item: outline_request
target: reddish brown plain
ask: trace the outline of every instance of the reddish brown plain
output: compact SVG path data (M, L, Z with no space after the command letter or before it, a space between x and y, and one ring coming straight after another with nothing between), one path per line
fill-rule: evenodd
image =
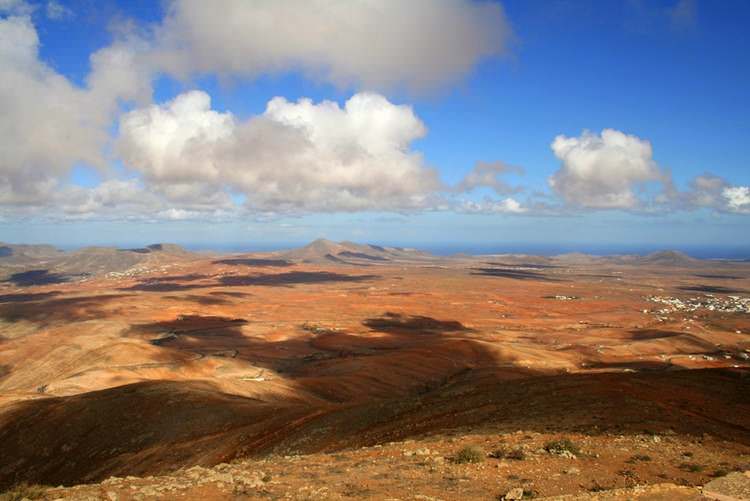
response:
M235 462L262 461L270 498L323 482L331 499L346 498L347 488L359 497L411 499L403 491L446 499L494 499L518 485L538 497L669 482L686 486L700 485L723 472L746 468L750 458L750 313L707 307L678 309L649 297L736 303L750 295L750 263L665 259L540 258L512 256L434 258L420 254L384 257L338 246L323 253L214 256L184 253L141 261L136 272L96 273L81 281L3 282L0 294L0 488L23 481L52 485L97 482L112 476L169 474L180 468ZM566 438L581 447L576 460L544 451L546 443ZM451 461L462 447L474 445L488 455L475 465ZM492 450L526 450L526 459L492 458ZM206 483L200 496L224 498L223 491ZM254 497L258 492L229 491L226 497ZM306 462L315 476L303 476L299 464Z

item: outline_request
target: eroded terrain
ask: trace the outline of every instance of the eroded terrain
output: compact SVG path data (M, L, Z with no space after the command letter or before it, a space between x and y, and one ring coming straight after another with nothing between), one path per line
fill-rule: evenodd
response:
M537 497L595 492L644 484L700 485L750 464L750 302L750 263L694 260L676 253L608 258L573 255L544 258L531 256L433 257L416 251L320 241L291 252L224 256L191 254L172 247L93 252L78 259L52 254L26 256L20 250L0 271L0 488L23 481L52 485L102 481L111 476L177 475L175 470L233 462L263 473L243 491L226 480L196 486L207 491L156 490L161 497L386 498L494 499L518 487ZM581 449L570 457L545 451L545 443L569 439ZM482 461L464 464L455 460L460 448L474 445L482 449ZM523 450L523 460L489 456L498 451ZM128 486L115 495L152 497ZM326 487L325 494L307 492L309 486ZM111 487L85 491L105 496ZM73 489L55 495L76 495Z

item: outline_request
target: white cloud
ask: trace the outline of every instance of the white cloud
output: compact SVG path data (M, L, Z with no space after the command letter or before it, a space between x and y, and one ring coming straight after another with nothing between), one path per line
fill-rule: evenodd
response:
M550 186L566 205L572 208L637 210L652 212L665 212L679 210L711 209L720 212L750 212L750 201L744 198L747 194L747 188L732 185L721 177L708 173L693 178L685 191L678 189L669 172L660 168L654 160L651 143L647 140L612 129L605 129L598 135L585 130L580 137L557 136L550 147L562 163L560 169L548 179ZM649 185L656 189L648 190Z
M689 209L700 208L710 208L721 210L725 207L726 201L722 195L723 190L729 186L726 180L718 176L708 173L696 177L690 182L688 190L684 193L677 191L674 187L670 188L671 192L671 202L681 208Z
M464 212L471 213L496 214L519 214L528 212L528 208L524 207L519 201L509 197L501 200L486 199L480 202L470 201L464 201L460 206L460 210Z
M29 16L10 16L0 19L0 152L0 205L31 205L45 202L64 179L74 164L81 163L105 169L108 163L102 150L109 139L108 128L118 108L118 99L148 99L151 90L147 77L133 75L140 69L125 44L116 44L91 55L92 71L88 78L86 87L77 86L51 68L38 58L39 39Z
M28 3L24 0L0 0L0 14L19 15L27 15L33 12L34 7Z
M424 165L421 155L409 150L410 143L426 134L425 127L408 106L394 105L382 96L369 93L356 94L342 107L328 100L316 104L304 98L295 103L281 98L271 100L263 114L240 122L230 113L220 113L210 109L210 97L202 91L193 91L179 96L166 104L133 110L121 118L117 151L127 166L139 172L147 183L171 202L198 201L229 194L242 194L254 210L282 212L381 210L411 210L425 207L440 185L436 172Z
M636 136L607 128L599 135L586 131L579 137L557 136L550 147L563 164L549 180L554 193L560 196L564 204L572 208L637 210L651 212L665 212L679 210L709 209L720 212L735 212L750 213L750 194L747 187L731 185L727 180L710 173L705 173L692 179L684 192L677 188L669 172L661 169L653 159L651 143ZM649 184L653 185L659 191L646 189Z
M689 183L687 190L681 191L675 187L670 178L665 179L664 193L660 196L663 210L688 210L711 209L718 212L750 213L750 188L731 185L726 179L711 173L705 173L692 179Z
M482 58L503 53L511 33L500 4L459 0L416 0L410 2L364 0L258 1L226 0L221 9L201 0L174 0L163 23L153 28L153 38L135 36L135 28L118 31L114 43L90 55L91 71L82 87L73 83L39 59L39 39L30 17L34 7L22 0L0 0L0 127L0 206L5 212L41 209L67 218L120 217L180 219L237 217L249 214L276 215L302 212L448 210L488 213L553 213L575 208L689 210L697 208L750 213L748 186L734 186L711 173L695 178L686 192L680 192L654 160L649 141L611 129L575 137L557 136L550 147L563 164L548 182L563 204L501 198L521 190L506 183L502 176L523 171L499 162L478 162L456 187L445 187L412 144L426 134L426 127L409 106L393 104L377 92L355 93L344 106L328 101L271 99L264 113L242 121L229 112L212 111L209 95L200 91L188 92L160 105L150 105L152 77L164 70L183 77L203 73L245 77L299 70L336 85L381 88L403 86L422 91L461 77ZM92 189L67 184L71 168L78 163L97 167L107 180ZM111 179L109 146L114 142L117 154L138 179ZM485 186L501 197L463 203L456 195ZM119 117L119 135L112 139L109 130L126 100L138 107ZM50 19L67 15L57 0L48 0L45 11ZM675 12L690 13L690 2L681 2ZM662 187L658 195L643 190L651 184Z
M0 108L2 112L0 119L0 183L5 189L0 188L0 203L31 203L44 195L74 162L84 162L94 165L102 165L101 147L106 139L102 115L88 103L86 93L37 59L39 40L29 18L23 16L0 19Z
M110 212L121 211L128 214L147 213L152 211L161 206L160 201L152 194L146 192L137 180L108 180L91 189L78 186L69 186L57 191L55 199L50 201L58 208L61 216L69 218L85 218Z
M88 97L92 106L99 109L106 117L108 124L118 110L120 102L135 102L141 104L145 104L151 101L152 85L152 69L143 62L146 54L149 49L147 43L134 36L126 35L111 45L97 51L90 56L91 71L86 79Z
M750 213L750 187L744 186L725 187L722 193L726 200L729 208L732 211L746 213Z
M228 197L218 197L214 200L203 200L204 203L175 203L170 201L151 187L137 179L108 179L93 187L84 187L70 184L57 187L48 193L48 197L34 206L20 207L6 207L5 213L16 216L42 216L47 219L60 220L130 220L147 221L170 220L235 220L246 215L245 211L231 202Z
M254 77L261 74L300 70L312 76L337 85L371 89L381 89L402 85L414 90L430 89L455 80L465 75L483 58L505 53L511 30L500 3L465 0L323 0L224 0L218 9L215 3L202 0L175 0L170 5L168 16L157 32L155 59L160 67L174 74L185 76L197 73L213 73Z
M220 140L229 140L236 127L234 117L229 113L218 113L210 109L210 97L203 92L195 91L177 96L174 100L161 106L155 105L132 111L121 117L118 149L128 165L134 166L150 181L176 184L195 181L219 183L219 171L214 158L214 150Z
M46 5L46 15L49 19L56 20L61 20L73 17L73 13L71 9L63 5L57 0L49 0Z
M652 156L652 147L648 141L611 129L605 129L598 135L585 130L580 137L557 136L550 146L557 158L561 160L562 166L549 180L550 187L569 205L588 208L609 209L637 209L643 204L634 190L648 182L664 180L665 175L658 167Z
M456 187L456 191L470 191L479 187L487 187L492 188L498 195L505 195L518 192L520 188L511 186L500 177L510 173L523 174L523 169L515 166L509 165L499 161L489 162L478 161L473 168Z
M196 212L233 208L232 197L247 196L249 207L276 212L384 209L409 210L432 206L442 186L435 171L425 166L420 154L410 150L410 143L426 133L424 126L408 106L395 106L377 94L357 93L343 109L334 103L288 102L281 97L270 102L265 114L240 122L230 113L212 112L206 95L186 95L160 107L149 107L152 77L164 70L186 76L204 72L252 78L263 73L300 70L339 85L359 85L372 88L402 85L417 90L431 88L461 77L482 58L503 53L511 32L500 4L459 0L414 1L293 1L285 2L228 0L220 10L204 1L174 0L164 21L150 30L154 37L133 35L139 27L126 27L115 33L115 43L90 55L91 69L83 87L75 84L39 59L39 39L30 17L34 6L22 0L0 0L0 43L0 205L7 211L59 208L65 214L86 217L95 210L107 211L115 202L138 213L156 207ZM110 178L110 127L125 100L141 107L121 118L117 151L141 176L140 194L150 201L146 210L124 200L108 202L103 190L115 184L89 189L67 185L70 171L77 163L94 167ZM56 0L41 3L48 18L66 17L72 13ZM242 30L227 29L227 23L242 23Z

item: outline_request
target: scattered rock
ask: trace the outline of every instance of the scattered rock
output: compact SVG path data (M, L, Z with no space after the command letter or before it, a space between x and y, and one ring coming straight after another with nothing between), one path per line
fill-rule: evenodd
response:
M743 473L737 472L731 473L723 477L713 480L704 486L703 491L703 495L708 498L720 501L737 501L750 499L750 470Z
M503 496L503 500L510 501L515 501L522 500L524 496L524 492L523 488L518 487L510 490Z

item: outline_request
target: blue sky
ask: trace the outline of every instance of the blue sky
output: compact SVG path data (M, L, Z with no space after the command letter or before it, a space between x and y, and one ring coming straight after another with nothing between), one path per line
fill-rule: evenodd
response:
M750 4L742 1L628 1L504 0L480 20L471 9L491 2L429 1L436 19L457 28L449 32L409 30L402 43L424 38L437 52L378 50L381 39L365 40L375 51L335 53L339 47L322 43L324 57L293 47L263 66L266 47L254 40L251 26L235 40L188 23L196 2L109 1L26 2L5 0L3 20L35 30L39 43L35 64L43 66L92 103L91 120L73 116L39 144L0 143L15 163L0 161L0 178L9 188L0 193L0 241L47 242L65 246L92 244L132 245L165 240L205 247L259 248L298 243L318 237L433 247L602 249L676 247L750 249L750 171L748 167L750 62L750 40L744 35L750 18ZM191 138L233 137L230 148L217 141L198 151L183 144L180 158L156 155L150 140L190 120L169 105L192 90L210 96L210 111L194 93L189 108L203 125ZM90 81L97 71L89 58L112 47L135 57L127 73L142 76L128 89L107 79L99 92ZM278 139L264 128L270 119L322 139L294 157L266 164L279 151L265 147ZM361 118L338 112L334 119L317 106L324 100L336 101L341 109L359 92L375 95ZM54 136L85 123L80 137L71 132L78 149L40 160L35 153L39 148L62 148ZM34 102L36 87L19 85L0 89L0 102ZM28 65L19 65L17 79L30 78L55 99L53 78L22 73ZM293 21L289 12L260 8L243 20L269 14L277 27ZM329 21L303 8L294 10L308 28ZM309 122L299 123L300 98L309 98L315 108ZM334 25L342 44L368 36ZM162 40L170 37L191 43L185 55ZM410 19L396 1L381 15ZM387 119L382 136L357 137ZM285 98L274 117L265 112L270 99ZM0 120L0 131L19 122L7 112ZM227 30L220 12L211 21L217 31ZM479 183L466 184L471 171L486 174ZM384 67L374 72L358 62L370 59ZM341 164L335 175L326 173L331 162ZM468 61L466 70L441 70ZM177 125L163 124L164 112L175 119ZM476 171L477 161L492 166L487 171ZM129 200L122 192L143 189ZM558 135L569 141L551 148ZM71 95L68 88L59 91L61 101ZM343 77L327 74L330 68L341 70ZM147 120L147 129L128 129ZM418 68L424 58L436 64ZM361 119L374 125L358 129ZM15 42L7 35L0 45ZM88 138L103 135L95 144Z

